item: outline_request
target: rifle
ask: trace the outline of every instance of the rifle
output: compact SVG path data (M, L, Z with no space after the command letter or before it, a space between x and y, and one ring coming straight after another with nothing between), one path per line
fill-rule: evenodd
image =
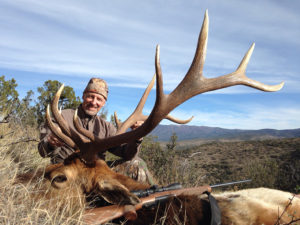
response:
M163 187L157 191L153 193L149 192L149 189L141 192L143 197L147 191L149 196L140 198L140 202L135 205L113 205L97 208L90 209L86 210L83 216L84 222L88 224L102 224L112 220L123 216L129 220L134 220L138 217L136 211L137 211L143 208L152 207L162 202L174 197L181 195L189 196L190 195L200 195L204 193L211 193L211 188L213 188L237 184L248 182L252 180L245 180L241 181L218 184L210 186L208 185L198 187L186 188L181 188L181 185L177 184L170 185L166 187ZM163 191L159 191L167 189L169 190Z
M159 192L163 192L172 190L181 189L182 189L182 185L179 183L174 183L164 187L164 186L159 188L157 185L154 185L150 187L151 188L145 190L141 190L131 191L131 193L135 195L139 198L146 197L152 194Z

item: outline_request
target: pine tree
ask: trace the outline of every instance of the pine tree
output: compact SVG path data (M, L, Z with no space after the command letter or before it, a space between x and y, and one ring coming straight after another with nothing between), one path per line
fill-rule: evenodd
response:
M165 146L167 146L167 150L175 150L176 144L177 146L177 141L178 137L175 132L173 132L171 137L170 138L169 143Z
M19 97L19 95L16 89L17 85L16 80L12 78L13 79L5 81L5 76L3 75L1 76L0 77L0 103L1 121L3 122L7 122L12 116L15 112L19 103L18 95Z
M38 96L38 101L36 105L37 114L38 122L39 124L43 122L44 121L44 117L47 105L50 104L55 94L59 88L59 87L63 84L58 81L54 80L48 80L44 83L43 87L38 87L38 91L40 94L39 98ZM61 109L70 108L77 108L81 103L81 102L80 98L75 96L75 93L72 87L68 86L65 86L65 87L59 101L59 106Z

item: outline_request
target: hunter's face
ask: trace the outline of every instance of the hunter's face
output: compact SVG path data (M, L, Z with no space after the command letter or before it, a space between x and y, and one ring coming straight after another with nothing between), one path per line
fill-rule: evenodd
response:
M83 95L83 101L82 106L85 113L91 116L92 116L96 115L105 104L106 102L105 98L101 95L96 93L89 92L84 94Z

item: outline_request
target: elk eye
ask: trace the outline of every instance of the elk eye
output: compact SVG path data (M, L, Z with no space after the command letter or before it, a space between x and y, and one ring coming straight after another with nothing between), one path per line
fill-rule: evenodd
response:
M59 175L55 177L54 177L52 181L52 183L55 182L61 183L67 181L67 177L64 175Z

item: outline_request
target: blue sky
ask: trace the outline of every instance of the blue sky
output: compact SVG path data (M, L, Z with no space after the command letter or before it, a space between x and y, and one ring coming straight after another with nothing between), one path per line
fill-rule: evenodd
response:
M248 0L188 0L184 1L174 0L90 0L86 1L70 0L51 1L33 0L0 0L0 75L5 75L6 79L15 78L18 84L18 91L22 97L31 89L38 95L37 90L47 80L57 80L73 88L79 97L91 77L102 77L109 83L109 97L106 107L111 115L116 110L123 121L133 110L155 70L154 64L155 48L156 44L160 44L160 55L166 93L174 89L184 76L192 61L205 10L208 9L210 22L206 62L203 70L206 77L214 77L233 72L252 43L256 45L247 70L248 77L267 84L277 84L284 81L286 85L277 93L267 93L242 86L232 87L196 96L174 110L171 115L182 118L196 117L190 124L228 128L251 129L273 128L278 129L291 129L300 127L300 76L299 72L300 54L300 1ZM147 102L144 112L149 113L153 105L155 92L153 91ZM170 124L165 119L162 124Z

